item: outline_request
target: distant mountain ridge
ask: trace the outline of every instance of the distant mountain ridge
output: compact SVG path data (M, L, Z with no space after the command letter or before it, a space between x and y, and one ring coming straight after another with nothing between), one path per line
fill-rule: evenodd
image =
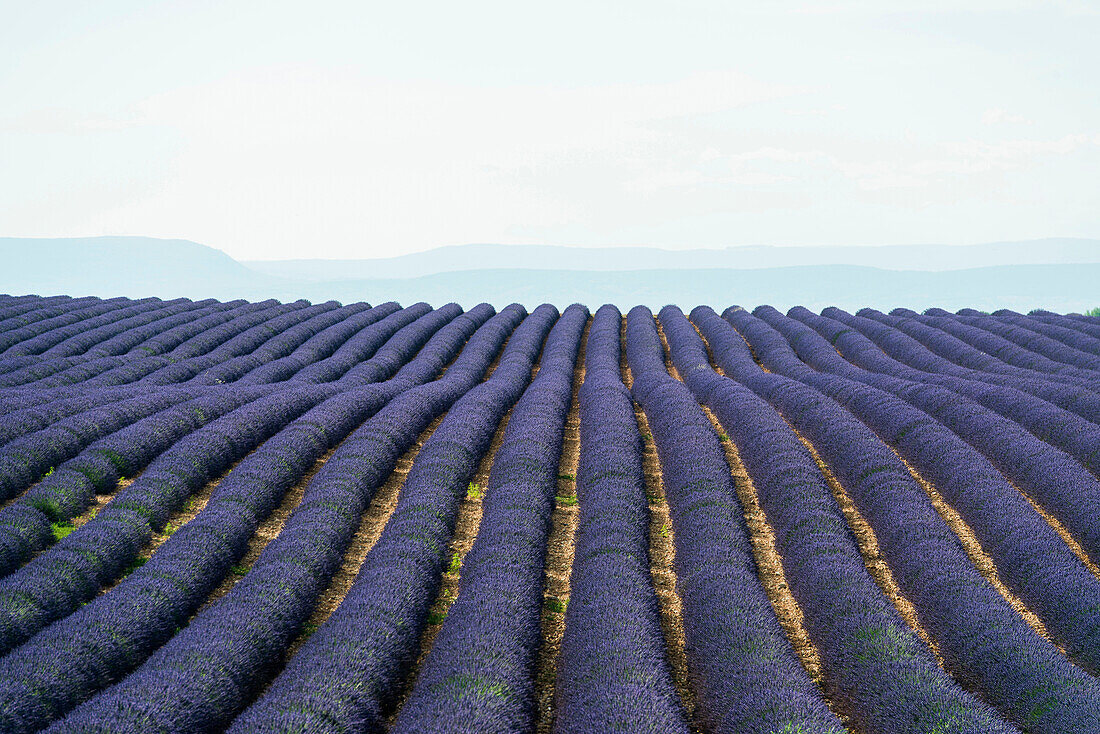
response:
M486 269L521 269L603 271L716 268L752 269L810 265L860 265L891 270L940 271L1004 265L1100 263L1100 240L1059 238L971 245L831 246L811 247L739 246L717 249L674 250L645 247L577 247L546 245L471 244L447 246L395 257L352 260L303 259L243 261L244 266L265 274L309 280L333 280L349 278L408 278L446 272Z
M243 287L253 289L281 283L283 279L254 271L217 249L187 240L137 237L93 237L89 238L0 238L0 290L11 293L17 292L77 295L127 295L140 292L141 296L168 294L173 297L195 293L222 293Z
M1060 311L1084 311L1100 304L1100 240L1054 240L969 246L911 246L896 248L821 248L833 252L894 264L941 258L936 264L972 262L975 253L998 256L1009 263L953 269L873 267L862 263L805 263L775 268L766 264L776 255L813 250L817 260L825 258L813 248L736 248L698 251L508 246L510 262L541 263L552 253L577 256L552 268L504 267L487 256L504 245L467 245L383 260L240 263L219 250L188 241L127 237L63 239L0 238L0 292L139 297L147 296L261 300L265 298L380 302L393 299L405 304L423 300L437 306L453 300L466 307L485 300L499 307L516 300L529 306L547 301L562 306L572 303L662 306L668 302L690 307L703 302L718 307L767 303L783 309L798 304L813 308L834 305L851 310L866 306L888 309L901 305L920 310L929 307L1028 310L1039 307ZM388 276L392 271L403 272L435 252L437 269L459 258L465 267L410 276ZM732 252L743 267L722 267ZM1013 258L1047 259L1047 263L1011 262ZM608 250L617 257L619 268L609 269ZM677 266L642 267L655 260ZM892 259L877 250L899 249ZM591 270L577 269L577 262L590 263Z

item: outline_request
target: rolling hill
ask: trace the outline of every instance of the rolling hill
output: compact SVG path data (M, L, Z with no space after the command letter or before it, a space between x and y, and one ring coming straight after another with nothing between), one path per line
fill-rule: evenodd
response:
M395 258L351 261L321 260L238 262L219 250L189 241L130 237L75 239L0 238L0 256L7 265L0 274L0 292L143 297L235 298L326 301L427 301L434 305L455 301L466 307L485 300L499 307L513 301L633 305L755 304L892 308L896 306L1026 310L1041 307L1057 311L1085 310L1100 304L1100 240L1050 240L955 247L938 245L871 248L731 248L724 250L673 251L643 248L584 248L472 245L451 247Z

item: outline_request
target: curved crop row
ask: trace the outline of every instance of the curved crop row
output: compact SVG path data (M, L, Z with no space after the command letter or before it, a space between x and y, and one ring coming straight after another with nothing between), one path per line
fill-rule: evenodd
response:
M309 614L317 598L338 565L365 508L398 459L424 429L477 381L523 315L522 307L512 306L485 322L485 309L475 309L451 322L426 346L444 361L470 339L441 379L401 392L342 443L308 484L301 502L290 515L279 535L266 546L249 572L226 595L200 613L129 676L85 702L51 727L54 731L190 731L215 729L225 725L246 705L277 668L287 646Z
M127 350L130 340L140 340L148 336L152 336L167 328L177 325L188 318L209 314L211 301L191 301L187 299L176 299L164 303L158 308L123 319L114 319L95 328L82 328L79 333L61 341L42 352L40 356L45 359L76 357L93 358L99 356L114 356Z
M6 361L28 356L6 353L13 347L56 329L64 328L106 314L118 312L136 302L129 299L117 297L112 299L84 301L71 301L61 308L59 313L49 315L43 319L36 319L5 332L0 338L0 360ZM160 299L145 299L145 304Z
M184 623L244 553L250 537L264 517L275 507L283 493L326 451L344 439L350 431L414 383L403 381L348 390L328 399L286 427L237 466L219 484L200 513L166 541L152 558L107 594L96 598L67 618L46 628L0 663L0 671L13 682L0 696L0 702L20 701L28 690L40 693L17 708L10 725L31 729L41 726L131 670ZM425 349L424 361L436 362L429 356L438 350L452 357L471 328L492 313L486 306L472 309L472 316L442 333ZM407 344L387 344L380 352L404 353ZM82 634L90 634L101 642L92 646L79 643Z
M666 307L661 313L674 362L694 395L711 408L731 438L756 486L762 506L776 534L777 546L791 589L805 615L805 625L821 656L826 679L852 718L868 730L886 732L918 732L937 731L978 732L1011 731L986 705L969 695L938 666L930 650L907 625L868 573L843 515L812 456L780 415L750 389L712 371L700 339L678 308Z
M1058 341L1093 358L1100 357L1100 338L1077 328L1072 328L1073 321L1058 316L1051 320L1034 316L1029 317L1008 309L1001 309L993 312L992 316L1005 323L1028 330ZM959 313L972 315L969 309L964 309Z
M1085 371L1085 377L1089 372L1096 373L1100 368L1100 357L1064 343L1035 329L1028 328L1008 320L965 309L957 314L952 314L936 309L929 309L926 313L930 315L947 317L967 325L987 331L1030 352L1053 362L1071 366ZM1093 374L1095 378L1100 378L1100 374Z
M182 506L191 495L323 397L316 389L272 394L245 405L201 427L163 453L132 484L115 494L96 516L35 557L16 572L0 581L0 652L8 651L50 622L68 614L125 571L152 536L164 528L170 514Z
M1088 389L1088 382L1078 377L1047 373L1006 363L972 345L958 336L931 325L898 311L887 314L868 308L857 310L858 316L877 321L912 337L931 351L961 366L974 369L986 374L1009 376L1035 381L1067 385Z
M811 385L841 403L867 425L934 486L969 525L993 560L1007 585L1039 616L1056 641L1063 645L1071 658L1096 671L1100 656L1100 583L1030 504L981 453L932 416L885 391L860 389L864 384L811 369L795 356L792 346L807 349L819 340L831 349L817 333L794 320L775 319L772 326L741 311L728 310L724 315L750 342L769 368ZM794 344L772 329L773 325L790 332Z
M32 384L42 386L56 374L77 371L92 376L124 362L120 354L149 339L185 325L204 322L211 318L221 317L230 305L210 300L193 304L181 303L170 309L173 315L155 319L146 324L136 325L128 323L129 319L78 335L45 352L35 364L4 374L0 379L0 386L14 386ZM67 345L71 351L81 349L74 344L78 341L87 347L84 352L72 355L59 355L51 352ZM114 333L98 343L96 332L109 327Z
M1000 334L966 323L958 317L943 315L921 315L906 309L894 309L890 314L914 319L953 335L1007 365L1027 370L1040 375L1051 375L1070 378L1093 387L1100 385L1100 374L1056 361L1040 353L1024 347Z
M51 523L69 520L89 508L96 494L107 494L113 491L122 477L135 476L159 455L190 434L212 421L270 393L270 390L254 389L248 390L220 391L169 407L93 442L76 456L62 463L0 512L0 577L7 574L52 540Z
M686 386L669 375L661 356L662 350L651 312L638 306L627 315L626 352L634 381L632 395L645 412L658 453L674 531L677 587L683 605L685 649L696 695L696 717L709 732L764 732L787 731L844 732L841 722L828 710L822 696L794 654L760 582L729 468L715 431Z
M414 686L391 731L397 732L456 731L512 732L532 726L534 713L533 673L538 649L547 539L556 486L564 423L571 399L574 367L588 311L581 306L570 306L562 326L543 350L537 376L515 405L490 472L478 535L464 562L459 594L433 644Z
M76 455L94 441L159 412L195 397L195 392L180 388L170 388L95 407L82 413L70 416L48 427L9 442L0 449L0 500L9 499L24 490L54 467Z
M579 392L581 449L577 475L579 514L564 634L558 664L554 731L560 734L578 734L619 729L633 732L688 733L685 715L673 684L660 623L658 602L650 570L648 527L649 517L643 471L641 441L633 409L633 401L620 376L620 312L613 306L603 306L596 314L586 343L586 376Z
M310 637L262 697L235 721L230 731L279 732L297 728L309 731L381 731L404 675L419 653L418 642L447 563L446 551L460 503L484 453L488 450L495 428L527 384L545 338L551 351L576 320L577 312L568 312L555 324L558 314L552 306L541 306L515 330L490 378L461 397L421 448L401 490L398 504L377 541L367 554L342 603Z
M67 339L93 329L164 307L165 302L155 298L147 298L116 304L105 302L97 308L80 311L82 318L64 318L32 325L25 330L18 330L0 338L0 357L21 356L37 356L53 346ZM19 339L24 331L29 332L29 338ZM187 299L179 299L174 304ZM4 343L12 346L3 347Z
M911 374L889 364L885 359L878 360L881 376L850 365L819 341L816 350L803 347L806 360L815 368L854 379L894 393L943 422L990 460L1003 474L1061 522L1094 560L1100 558L1100 482L1094 475L1100 474L1100 427L1032 396L1009 388L980 384L952 377L918 378L918 382L891 377ZM861 355L881 353L868 339L835 321L799 308L792 310L792 316L815 330L856 366L865 363ZM962 397L957 398L933 385L941 386Z
M1083 732L1100 725L1100 682L1069 663L1056 647L1037 635L973 565L959 541L935 511L929 499L898 457L852 414L814 388L782 376L760 371L741 337L711 310L701 306L692 312L692 319L709 342L716 362L732 377L768 401L817 448L874 530L878 544L902 590L915 607L922 626L930 633L952 674L1027 732ZM689 345L683 348L701 351L701 345Z
M288 355L275 359L248 372L241 379L242 384L266 384L283 382L305 367L330 357L340 346L378 321L400 310L400 306L392 301L372 308L353 311L350 316L317 332Z

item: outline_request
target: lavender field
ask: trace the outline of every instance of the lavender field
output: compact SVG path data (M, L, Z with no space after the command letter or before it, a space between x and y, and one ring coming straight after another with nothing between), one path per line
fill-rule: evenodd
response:
M0 296L0 732L521 732L882 733L1100 732L1100 317L1046 312L776 310L770 307L618 308L430 305Z

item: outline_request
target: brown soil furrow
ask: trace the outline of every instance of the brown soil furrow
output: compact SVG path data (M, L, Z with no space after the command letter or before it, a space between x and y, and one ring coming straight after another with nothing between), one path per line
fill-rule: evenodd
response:
M287 490L278 506L260 523L249 542L246 552L223 581L208 597L202 608L209 606L228 593L253 565L263 550L282 530L288 517L299 504L309 483L335 450L333 447L320 458L313 465L294 486Z
M479 529L482 516L482 504L493 459L502 442L512 411L509 410L496 429L490 447L479 463L478 470L469 484L468 491L460 506L451 540L448 545L448 555L451 560L449 568L444 572L440 589L430 610L428 620L420 640L420 649L417 660L410 670L397 704L388 718L389 725L395 721L407 696L413 689L417 675L427 657L453 603L458 596L462 563L473 545Z
M740 457L739 451L711 410L701 405L702 409L720 439L742 509L759 579L795 654L811 679L818 685L828 706L850 731L854 731L842 706L838 705L825 680L820 654L805 628L804 614L790 589L780 555L776 547L775 533L760 504L757 490ZM658 321L658 330L670 374L677 379L682 379L671 362L667 339Z
M165 541L177 530L192 519L201 511L220 482L236 465L236 463L220 476L208 482L185 502L182 508L170 516L164 527L158 532L154 532L127 571L121 577L100 589L100 594L107 593L135 568L142 566ZM111 497L97 496L96 500L97 504L82 516L82 524L90 520L110 501Z
M649 531L650 557L650 570L658 602L660 621L673 682L689 721L693 721L695 696L690 684L685 647L682 602L676 587L674 534L669 509L664 491L660 463L645 414L635 401L634 410L643 446L643 472L650 516ZM633 385L632 374L623 349L620 366L623 382L630 389ZM621 343L625 345L625 317L621 329ZM692 731L697 733L698 727L692 725Z
M82 513L66 521L61 521L54 526L65 529L71 532L79 528L95 517L111 500L117 492L129 486L134 481L133 477L120 480L110 492L103 494L97 494L93 496L91 505ZM31 556L28 562L50 547L46 546L35 551ZM18 496L5 503L0 503L0 509L17 501Z
M800 440L806 445L822 470L844 514L855 534L868 569L885 593L895 604L902 616L932 648L941 667L945 664L938 648L916 618L915 607L899 591L888 567L882 560L873 531L868 525L811 444L799 435ZM992 559L984 550L970 527L952 507L944 501L939 492L899 455L898 457L925 491L936 510L960 540L966 553L981 573L1038 634L1051 641L1043 623L1001 580ZM1035 508L1063 538L1094 574L1100 575L1100 570L1088 560L1080 546L1057 520L1052 517L1021 492ZM707 346L713 366L713 356ZM720 368L715 366L716 371L723 374Z
M1093 575L1100 578L1100 568L1092 560L1081 545L1061 522L1037 503L1025 492L1006 477L1006 481L1009 481L1032 506L1039 515L1053 528Z
M417 440L397 461L394 469L374 495L362 517L358 528L345 552L343 561L319 597L312 614L296 638L288 647L286 660L290 659L315 630L332 614L342 601L353 584L364 559L377 540L396 507L399 493L420 449L445 418L446 414L436 417L420 435Z
M93 499L93 504L83 513L75 517L70 521L74 529L79 528L90 520L94 518L103 507L107 505L116 493L124 489L134 482L134 478L129 478L125 479L121 479L113 491L106 494L96 494Z
M489 447L479 463L478 469L469 484L467 493L460 506L452 536L448 546L450 565L443 575L440 589L430 609L428 620L420 639L420 648L417 660L408 673L396 703L387 718L387 726L391 726L396 720L408 696L414 688L416 679L427 657L453 603L457 597L460 585L461 565L474 543L482 520L482 504L493 460L503 440L512 412L511 407L497 426ZM503 348L487 372L486 381L497 367ZM540 366L536 363L532 368L531 380L537 375Z
M289 646L285 660L289 660L309 637L335 610L343 600L358 574L362 562L379 537L396 507L399 493L420 449L446 417L446 412L433 420L416 441L398 460L393 471L377 491L361 519L360 525L346 550L342 563L319 598L309 619ZM507 338L494 357L485 374L485 380L495 371L507 344ZM441 379L462 353L460 349L434 379Z
M776 547L775 534L760 504L755 485L744 466L737 448L725 433L717 419L709 408L703 406L703 410L719 435L743 511L761 583L797 656L812 679L820 686L824 686L821 658L804 625L804 615L787 582L781 558Z
M1006 481L1014 487L1032 506L1035 510L1059 535L1092 574L1100 579L1100 567L1090 559L1084 549L1080 544L1059 520L1044 509L1029 495L1007 477L1004 477ZM838 355L843 356L839 349L833 345Z
M668 342L660 320L654 317L655 324L662 347L662 353L666 368L670 375L676 379L682 382L682 378L679 373L672 360Z
M849 732L858 732L840 701L840 694L829 685L824 673L820 655L805 626L805 617L787 582L781 556L776 547L776 537L759 502L759 496L733 442L725 433L717 419L708 407L703 406L703 410L719 435L742 508L759 579L781 626L797 657L809 676L819 688L828 707L843 723Z
M898 457L930 498L934 508L960 540L965 551L979 571L1013 608L1036 632L1054 644L1041 620L1002 581L992 559L984 549L974 532L957 511L946 502L936 488L922 476L899 455Z
M573 375L571 405L565 421L561 454L558 471L558 484L548 541L541 628L542 636L536 669L536 694L537 710L536 731L540 734L548 734L552 729L554 711L553 700L557 669L557 660L565 627L565 611L569 598L571 573L575 549L575 534L578 516L576 481L580 452L580 427L578 394L586 373L585 362L587 339L591 324L591 317L584 329Z
M876 583L895 607L903 619L932 650L940 667L946 670L944 661L938 645L921 623L915 607L900 589L889 566L881 553L874 530L860 512L851 498L812 444L792 426L796 435L809 451L820 469L843 515L854 535L865 566Z
M219 483L243 461L253 455L263 444L262 442L244 456L232 463L230 467L218 477L208 482L199 490L190 496L181 508L171 515L162 530L154 533L151 540L145 547L139 557L139 564L146 560L175 532L197 516L205 506Z
M932 649L940 667L944 668L944 662L937 644L920 623L915 607L902 593L893 576L892 572L881 553L874 530L858 510L851 498L809 440L792 426L792 430L814 458L856 539L864 563L872 577L890 600L903 618ZM724 372L715 362L709 344L696 327L697 332L707 351L710 364L717 373L724 376Z
M635 403L635 416L643 442L643 470L650 514L649 532L650 554L650 568L659 608L661 625L674 686L689 720L694 722L695 694L691 687L686 656L682 601L676 588L675 559L675 537L663 484L659 460L644 412ZM693 722L692 732L700 731Z

